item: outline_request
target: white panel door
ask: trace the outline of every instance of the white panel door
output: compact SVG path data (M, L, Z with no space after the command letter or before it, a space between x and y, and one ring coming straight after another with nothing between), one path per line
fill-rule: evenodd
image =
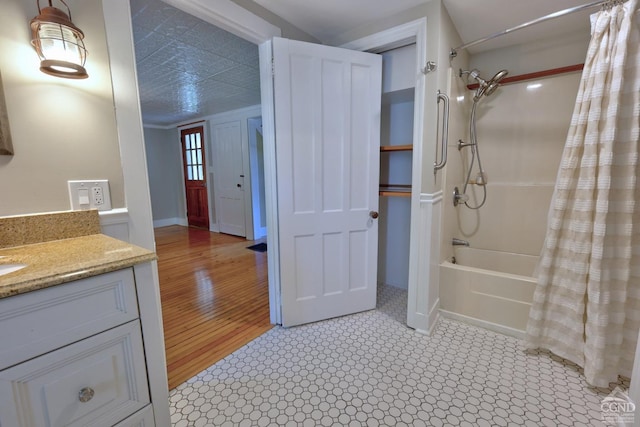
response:
M282 322L285 327L373 309L376 305L378 226L371 213L378 210L381 85L381 57L377 55L283 39L273 38L278 208L280 239Z
M240 121L213 125L213 162L215 167L214 174L215 205L216 219L220 232L240 236L246 236L244 189L244 174L242 152L242 134Z

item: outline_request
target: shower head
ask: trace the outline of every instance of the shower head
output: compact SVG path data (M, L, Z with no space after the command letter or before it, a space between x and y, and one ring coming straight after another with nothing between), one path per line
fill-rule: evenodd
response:
M501 81L508 74L508 70L502 70L495 74L488 82L480 77L478 69L467 70L469 71L460 69L459 72L459 76L467 75L467 82L471 76L478 83L478 87L474 96L474 100L477 101L484 95L489 96L498 88Z
M488 86L484 92L484 95L487 96L491 95L499 86L501 81L508 75L508 70L503 69L494 75L490 81L488 82Z
M508 70L504 69L495 74L492 78L490 82L493 82L498 83L508 75Z

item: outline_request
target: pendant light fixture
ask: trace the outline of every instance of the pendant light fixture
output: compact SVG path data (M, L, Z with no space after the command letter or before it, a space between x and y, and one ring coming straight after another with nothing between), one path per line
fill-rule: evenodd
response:
M39 15L32 19L30 23L32 31L32 43L41 61L40 70L45 73L58 77L77 79L83 79L89 77L84 67L86 59L86 49L83 41L84 33L71 22L71 12L64 0L57 0L67 8L67 13L53 6L52 0L48 0L49 7L40 8L40 0L37 1Z

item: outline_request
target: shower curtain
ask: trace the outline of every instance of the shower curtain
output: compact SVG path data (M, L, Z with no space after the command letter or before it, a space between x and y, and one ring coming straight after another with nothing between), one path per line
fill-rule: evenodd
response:
M640 169L639 157L640 131L640 17L637 0L629 0L625 3L616 2L591 16L592 34L574 111L561 162L548 219L548 228L538 267L538 282L527 328L526 347L531 349L544 348L583 367L586 379L591 385L605 387L618 380L618 375L630 377L640 325Z

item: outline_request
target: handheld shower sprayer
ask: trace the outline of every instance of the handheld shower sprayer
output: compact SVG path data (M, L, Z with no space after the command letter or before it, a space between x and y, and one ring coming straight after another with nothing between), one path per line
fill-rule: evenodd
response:
M469 81L469 77L473 78L477 83L478 87L474 96L474 101L478 101L483 95L488 96L492 94L499 86L501 81L505 78L509 71L503 69L497 73L488 81L487 81L481 77L478 69L466 70L459 69L459 77L462 77L463 75L467 75L467 82Z
M478 209L483 206L486 201L487 195L487 176L482 166L480 155L480 149L477 142L476 121L476 110L478 103L483 96L488 96L494 93L508 73L508 71L503 69L498 72L488 81L480 77L480 73L477 69L467 70L459 69L459 76L461 78L466 75L468 85L470 76L478 85L474 95L469 126L470 143L459 140L458 147L459 152L463 147L470 147L471 151L471 159L462 191L456 187L454 193L454 207L462 203L470 209ZM481 202L475 206L469 205L469 195L467 195L467 188L470 183L481 187L483 191L483 197ZM471 176L474 164L477 160L479 170L476 176L475 180L471 181Z
M496 73L491 79L488 83L488 87L485 91L485 95L488 96L492 94L499 86L502 80L508 75L508 71L503 69Z

